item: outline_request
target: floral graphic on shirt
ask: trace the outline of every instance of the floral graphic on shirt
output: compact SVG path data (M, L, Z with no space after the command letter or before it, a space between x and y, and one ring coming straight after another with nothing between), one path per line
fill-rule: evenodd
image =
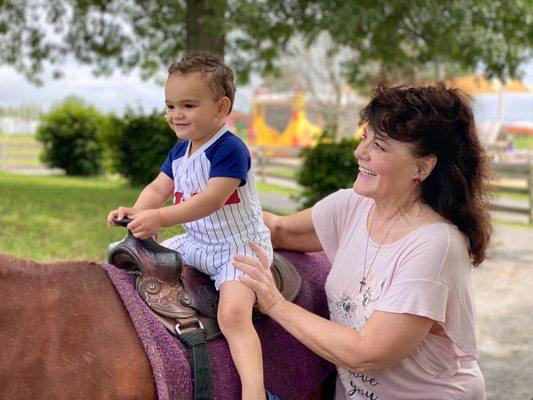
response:
M354 282L346 283L343 288L339 297L330 300L330 315L331 319L345 326L351 327L360 331L374 310L373 304L380 296L384 287L385 281L378 283L369 276L368 284L364 286L362 291L359 293L359 284Z
M353 313L356 306L355 300L350 297L347 293L343 293L340 300L335 303L335 307L334 312L337 312L339 318L343 320L348 320Z

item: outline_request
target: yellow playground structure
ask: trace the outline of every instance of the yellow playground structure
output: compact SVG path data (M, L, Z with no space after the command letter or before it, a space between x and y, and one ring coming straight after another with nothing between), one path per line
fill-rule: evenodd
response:
M323 114L320 104L302 87L284 92L274 92L267 88L260 88L256 90L253 97L251 119L234 114L233 119L241 119L248 126L248 144L252 146L281 147L308 147L316 144L325 126ZM461 88L471 95L477 95L513 92L528 92L528 87L521 82L512 80L504 84L494 81L490 81L481 76L461 76L445 80L445 86L457 87ZM347 87L343 92L343 106L348 106L350 118L341 121L344 127L341 137L354 135L358 136L363 128L358 126L356 117L358 110L367 100L360 96L355 92ZM326 92L321 94L323 100L332 96Z
M261 88L256 91L253 98L251 128L249 134L249 144L276 147L302 147L313 146L317 141L322 131L324 123L322 118L316 113L306 107L305 93L302 89L284 93L271 93L269 89Z

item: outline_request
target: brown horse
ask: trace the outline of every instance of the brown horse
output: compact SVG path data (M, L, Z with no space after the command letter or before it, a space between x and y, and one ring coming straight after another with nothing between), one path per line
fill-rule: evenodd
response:
M154 399L156 391L149 362L129 317L105 271L92 262L64 262L49 264L41 264L0 253L0 342L2 351L0 365L0 399Z
M150 364L130 318L106 272L94 262L71 261L43 264L0 253L0 341L2 352L0 359L0 400L37 399L156 399L157 393ZM321 396L319 387L307 399L317 399Z

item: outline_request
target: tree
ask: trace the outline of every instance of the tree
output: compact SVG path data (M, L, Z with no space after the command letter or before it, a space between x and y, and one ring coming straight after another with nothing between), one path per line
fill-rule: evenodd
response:
M314 30L315 34L323 30L328 30L338 45L355 49L352 59L346 61L349 80L360 86L368 86L371 82L394 80L408 72L415 76L420 66L438 65L461 70L470 70L482 66L487 77L516 77L520 75L519 65L532 56L533 42L533 0L508 0L504 1L482 0L412 0L378 1L371 0L355 1L334 0L331 7L326 8Z
M0 0L0 64L11 65L36 83L46 62L59 67L67 55L72 55L80 62L93 65L96 73L108 74L117 69L128 71L138 67L145 78L157 75L182 52L196 50L209 50L225 56L244 81L252 69L260 73L271 71L277 66L277 58L293 35L302 34L310 44L323 31L329 32L336 44L353 49L355 55L345 63L345 71L352 82L365 85L388 77L400 71L410 71L421 65L445 63L471 69L481 65L488 76L504 78L519 75L519 64L530 57L533 40L532 0L394 0L151 0L58 0L47 2L36 0Z
M247 79L250 70L265 71L272 70L278 51L283 48L297 26L291 22L300 7L299 3L280 0L257 1L253 0L150 0L56 0L52 1L28 0L0 0L0 64L11 65L33 82L40 83L40 75L47 63L56 69L56 76L61 76L60 67L69 54L79 62L93 66L96 74L109 74L118 69L127 72L138 67L146 79L166 70L169 64L185 51L206 50L222 55L229 53L229 62L243 79Z
M94 107L86 104L83 100L76 97L69 97L61 103L56 105L46 114L42 116L40 125L37 130L37 138L43 145L41 156L42 161L49 167L56 167L64 169L67 175L77 175L86 176L99 174L102 170L102 146L100 138L102 128L105 124L105 117L98 112Z

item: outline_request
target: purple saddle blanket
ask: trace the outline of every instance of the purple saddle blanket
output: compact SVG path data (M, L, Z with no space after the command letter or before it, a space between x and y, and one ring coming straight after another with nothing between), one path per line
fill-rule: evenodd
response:
M188 352L177 338L171 335L155 317L150 309L142 300L135 290L134 285L135 276L107 264L103 265L130 315L151 364L159 400L181 400L194 398L189 363ZM305 347L270 318L264 318L254 323L262 344L264 365L265 387L283 400L304 399L334 370L334 366ZM323 253L307 253L279 252L292 262L302 277L302 287L295 303L312 312L324 317L328 316L327 302L324 290L325 281L331 265ZM227 342L222 336L208 342L208 350L212 366L213 400L228 400L241 398L239 378L230 354Z

